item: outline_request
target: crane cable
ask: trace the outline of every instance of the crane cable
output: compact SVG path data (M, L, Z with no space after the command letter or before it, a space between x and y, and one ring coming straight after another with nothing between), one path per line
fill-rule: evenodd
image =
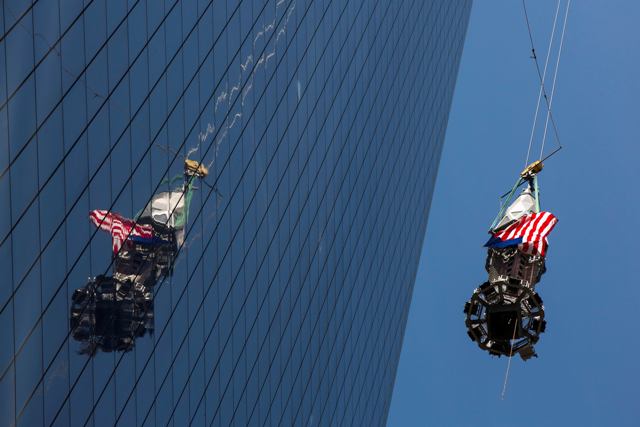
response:
M560 48L556 62L556 67L554 73L551 98L548 95L544 83L546 76L551 49L555 35L561 2L561 0L558 0L552 28L552 31L545 61L544 71L541 72L533 39L532 31L526 5L526 0L522 0L522 5L530 42L531 50L531 57L534 61L540 84L540 88L532 127L528 147L525 163L525 167L529 165L529 161L539 112L541 99L544 98L547 108L547 115L544 132L542 147L539 158L539 161L543 162L555 154L564 147L561 144L556 122L551 109L551 105L555 91L558 67L563 45L569 8L571 0L568 1L564 16L564 20L560 43ZM548 125L551 122L558 147L550 153L543 157ZM502 199L512 193L509 191L499 196L499 206L503 205ZM520 182L516 187L523 184L525 182Z
M547 96L546 90L544 84L545 80L559 14L561 0L558 0L554 17L552 30L547 51L543 72L541 74L534 45L531 27L526 7L526 0L522 0L522 4L528 32L531 46L532 57L535 63L540 82L539 92L529 141L525 166L528 165L540 107L540 103L543 95L546 103L547 110L539 160L543 160L544 148L548 131L549 122L551 121L559 148L546 157L546 159L562 148L559 137L556 124L552 114L552 107L555 91L560 60L562 52L571 0L567 0L563 21L557 57L553 74L551 93L550 97ZM501 394L501 400L505 399L506 392L514 346L518 323L515 321L513 335L510 344L510 351Z
M513 354L514 347L519 320L514 321L514 328L512 337L510 343L510 351L508 359L507 367L505 373L502 389L501 396L501 400L505 400L506 393L508 381ZM533 270L531 270L529 278L529 283L532 283L533 279Z
M543 72L541 74L533 38L532 31L526 6L526 0L522 0L522 5L530 42L532 56L531 56L534 61L539 79L540 83L535 112L532 126L530 134L530 138L525 163L525 167L529 164L529 160L539 112L541 100L543 96L547 104L547 110L550 111L549 102L544 84L546 77L551 51L557 25L557 21L559 14L561 0L558 0L553 21L552 30L547 50Z
M552 106L553 101L555 92L558 70L563 47L568 15L571 3L571 0L568 0L566 5L564 17L563 24L558 51L552 83L551 95L548 104L547 113L544 130L542 144L539 159L542 159L545 144L546 140L549 121L551 116Z
M501 400L504 400L505 398L507 386L511 363L513 356L513 351L516 334L517 330L518 323L517 319L514 323L514 328L510 346L510 352L509 356L503 384L501 395Z

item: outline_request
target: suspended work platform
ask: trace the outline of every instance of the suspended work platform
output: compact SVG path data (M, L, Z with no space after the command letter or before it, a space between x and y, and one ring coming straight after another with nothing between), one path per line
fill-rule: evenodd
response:
M468 336L482 349L488 351L491 355L512 357L517 354L525 361L536 355L534 347L546 327L543 301L534 288L546 271L545 258L548 243L546 238L558 221L550 212L540 212L537 175L544 167L539 160L524 169L514 186L507 196L489 230L490 238L486 244L488 251L485 266L489 279L476 289L464 308ZM517 188L526 183L519 196L514 198Z

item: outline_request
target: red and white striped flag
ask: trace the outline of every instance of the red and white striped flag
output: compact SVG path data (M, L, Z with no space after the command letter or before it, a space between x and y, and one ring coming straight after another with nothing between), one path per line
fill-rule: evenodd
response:
M545 256L548 245L547 237L558 221L554 215L548 212L540 212L525 215L515 222L503 230L493 234L493 236L485 246L494 247L505 247L518 245L519 249L523 252L534 255L537 254Z
M118 252L123 243L127 238L135 237L143 239L153 239L153 228L150 226L137 224L133 221L125 218L116 213L112 213L105 210L94 210L90 212L89 219L95 226L110 233L112 237L112 244L114 254Z

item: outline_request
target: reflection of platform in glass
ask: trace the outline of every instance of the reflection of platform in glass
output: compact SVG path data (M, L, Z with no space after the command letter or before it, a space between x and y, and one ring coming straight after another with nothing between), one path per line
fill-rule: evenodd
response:
M128 351L133 348L135 339L153 331L153 301L150 293L146 289L135 285L130 281L121 281L112 277L98 276L84 287L73 291L70 324L73 338L83 343L80 353L94 355L99 349L106 352L117 351Z
M162 276L171 276L178 249L174 234L168 227L164 227L164 233L160 234L156 229L157 225L154 225L154 231L159 238L155 239L156 243L152 245L128 241L123 246L114 261L114 276L121 281L130 280L140 285L151 289Z
M476 289L471 298L465 305L466 323L469 337L483 349L493 355L510 357L517 354L526 360L536 355L533 346L539 339L540 334L545 331L544 309L542 300L533 288L545 271L544 257L525 254L513 247L505 249L489 249L487 258L486 267L489 274L489 280Z
M135 338L142 336L153 328L153 294L155 286L162 277L172 275L179 248L184 240L184 229L193 189L190 178L182 186L174 191L157 193L133 222L138 226L145 226L153 231L152 237L138 235L129 231L124 238L111 228L106 229L122 241L113 260L113 277L99 276L89 282L86 286L75 291L72 298L71 319L71 334L75 339L85 344L80 352L92 355L98 350L107 351L127 351L133 348ZM207 168L192 160L189 164L185 163L185 179L194 175L201 177L206 176ZM100 221L96 225L104 229ZM178 175L174 180L183 179Z
M140 266L141 270L132 269L135 271L142 271L146 268L153 268L155 273L155 277L154 281L160 279L161 276L171 276L173 272L173 266L177 256L178 248L182 243L184 239L184 229L175 229L166 225L160 224L148 217L142 217L137 221L141 224L148 224L153 227L156 244L153 245L135 244L131 246L130 251L134 257L143 258L147 262L148 266ZM123 258L129 255L121 253L117 258ZM117 263L116 259L116 271L118 271Z

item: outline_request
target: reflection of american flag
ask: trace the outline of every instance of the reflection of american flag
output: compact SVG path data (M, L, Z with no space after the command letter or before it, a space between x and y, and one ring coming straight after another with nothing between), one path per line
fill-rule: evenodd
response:
M540 212L526 215L503 230L493 234L493 236L485 246L494 247L499 247L518 246L521 251L533 255L538 254L544 257L548 246L547 237L558 221L554 215L548 212Z
M110 233L112 237L113 252L117 253L125 240L129 237L139 237L145 239L153 239L153 230L152 226L138 225L133 221L125 218L118 214L103 210L92 210L89 216L91 222L97 227Z

